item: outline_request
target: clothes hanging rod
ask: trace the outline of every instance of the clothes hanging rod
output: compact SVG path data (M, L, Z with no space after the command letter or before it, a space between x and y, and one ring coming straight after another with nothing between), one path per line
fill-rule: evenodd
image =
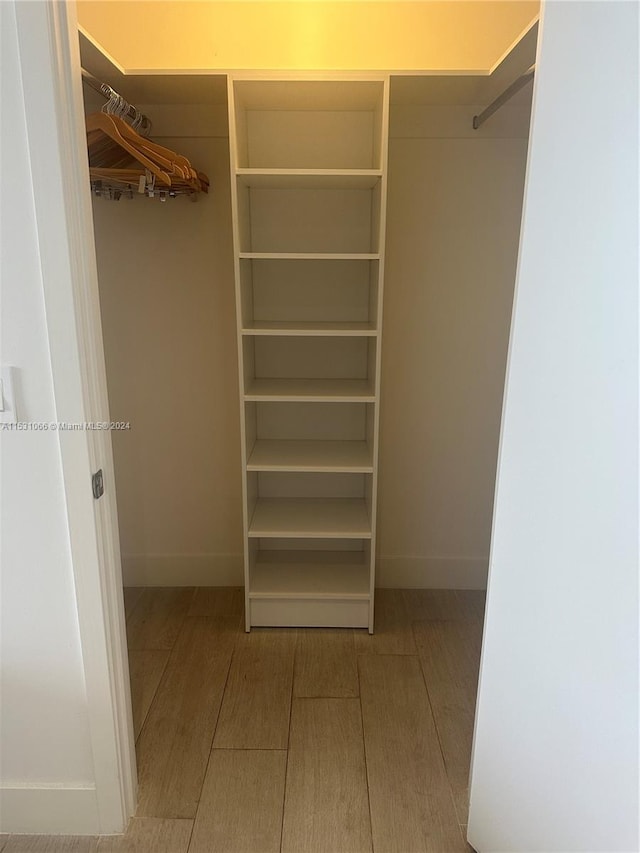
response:
M108 100L113 97L122 97L109 85L102 82L89 72L81 67L82 81ZM129 118L133 119L140 118L146 128L150 129L151 123L147 116L142 114L132 105L127 102L123 97L122 99L128 106L126 114Z
M533 65L517 79L482 112L480 114L473 117L473 128L477 130L481 125L527 84L535 76L535 65Z

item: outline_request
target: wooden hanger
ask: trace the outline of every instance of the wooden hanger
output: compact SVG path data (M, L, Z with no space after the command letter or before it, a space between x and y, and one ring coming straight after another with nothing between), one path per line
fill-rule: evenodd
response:
M169 172L173 172L183 179L188 180L196 175L187 158L146 138L139 135L134 129L118 116L111 116L123 137Z
M172 182L170 174L153 161L141 150L131 143L130 139L125 139L115 121L113 116L100 112L88 116L86 120L87 133L90 134L95 131L99 131L115 143L122 149L130 154L133 159L154 175L156 179L165 186L171 186ZM101 140L95 135L92 138L94 145ZM136 134L141 141L143 139Z
M150 172L161 185L196 192L208 192L209 180L202 172L196 172L187 158L140 135L130 125L114 114L97 113L87 117L86 122L90 169L93 178L104 180L111 178L114 182L138 184L140 178Z

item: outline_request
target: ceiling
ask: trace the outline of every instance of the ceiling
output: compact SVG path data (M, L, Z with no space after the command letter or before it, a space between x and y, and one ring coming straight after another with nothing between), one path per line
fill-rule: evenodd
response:
M222 74L199 75L193 74L156 74L152 75L124 74L101 49L81 32L80 37L80 54L82 66L99 80L110 85L131 103L146 104L227 104L227 86L226 75Z
M193 0L77 0L78 18L81 30L124 74L207 74L240 70L297 71L383 71L399 74L489 76L540 14L538 0L378 0Z
M535 62L538 26L534 23L490 74L391 74L391 103L396 104L465 105L485 105L491 101ZM132 103L148 105L155 104L227 104L226 75L221 73L195 74L187 72L168 74L123 73L110 57L85 34L80 32L80 49L82 66L100 80L109 84ZM516 97L525 101L532 97L530 84Z
M537 19L504 57L489 75L392 75L391 80L390 101L394 104L455 105L477 106L490 103L512 83L535 63L537 45L538 27ZM529 84L523 89L520 98L524 102L531 98L532 88Z

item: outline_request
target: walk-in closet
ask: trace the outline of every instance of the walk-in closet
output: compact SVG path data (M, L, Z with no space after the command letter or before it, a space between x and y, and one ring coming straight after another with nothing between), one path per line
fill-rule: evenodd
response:
M435 74L309 70L124 75L83 29L80 36L86 116L101 115L111 87L123 97L118 120L87 119L100 299L109 395L113 443L139 789L137 812L128 832L145 850L316 853L467 850L468 783L501 410L522 206L538 24L533 20L507 44L491 73ZM114 151L121 135L130 145L121 163Z
M638 850L638 417L638 3L547 0L4 0L0 2L1 302L0 344L1 600L0 853L542 853Z

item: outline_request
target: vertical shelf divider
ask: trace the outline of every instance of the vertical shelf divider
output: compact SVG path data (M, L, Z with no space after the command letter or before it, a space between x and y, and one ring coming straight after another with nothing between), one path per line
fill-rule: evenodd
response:
M337 76L332 74L291 76L235 74L228 77L231 189L240 403L244 568L246 631L253 626L361 627L373 633L374 607L382 316L385 246L389 102L388 75Z

